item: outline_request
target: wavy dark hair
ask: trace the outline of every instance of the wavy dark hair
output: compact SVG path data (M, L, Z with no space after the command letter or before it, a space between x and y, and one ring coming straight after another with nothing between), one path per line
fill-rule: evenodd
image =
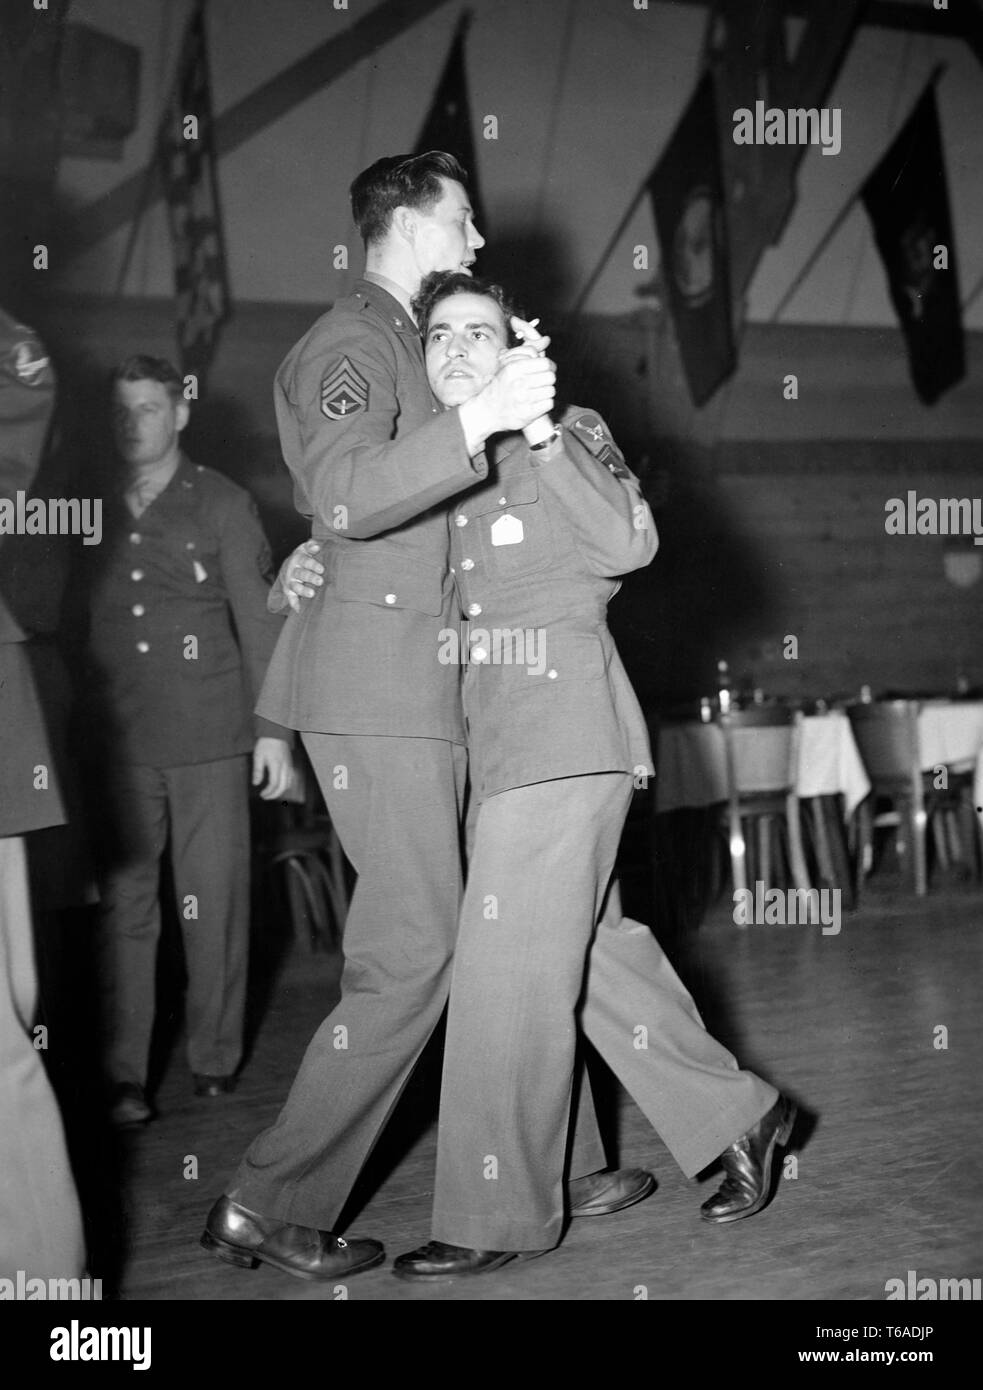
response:
M424 338L435 309L440 302L456 294L472 294L491 298L498 306L504 318L507 346L514 346L519 341L511 329L510 318L519 312L502 287L494 283L457 271L434 271L425 277L417 294L412 301L414 315Z
M118 382L131 382L145 380L151 380L164 385L172 401L176 403L184 399L184 379L173 364L169 360L144 354L135 354L119 364L113 372L111 380L113 387Z
M381 240L390 227L393 211L401 206L430 211L443 195L441 179L448 179L467 186L468 174L454 156L442 151L430 151L423 154L389 156L378 160L358 175L350 186L352 216L366 246Z

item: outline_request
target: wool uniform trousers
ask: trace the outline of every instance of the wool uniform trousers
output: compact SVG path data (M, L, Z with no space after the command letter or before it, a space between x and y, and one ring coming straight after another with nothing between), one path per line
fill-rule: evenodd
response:
M777 1100L776 1089L744 1069L706 1030L692 999L646 926L623 917L616 883L608 887L633 786L630 774L608 773L553 780L501 792L484 800L478 810L452 979L443 1075L432 1237L455 1245L494 1250L541 1250L557 1244L564 1220L563 1176L578 1025L631 1094L688 1177L698 1172L757 1121Z
M83 1275L85 1260L81 1213L69 1163L61 1117L32 1030L38 1000L24 838L0 837L0 1278L15 1278L20 1270L28 1277L76 1279ZM71 1038L48 1038L51 1048L72 1047Z
M182 933L188 980L185 1008L190 1069L198 1074L233 1075L241 1059L248 958L250 906L250 854L247 757L243 756L164 769L126 764L114 773L111 809L118 837L100 883L102 903L100 926L107 1026L107 1071L112 1082L145 1085L154 1017L156 959L161 928L160 863L169 835L174 887Z
M465 747L437 739L303 733L303 740L343 848L359 875L346 920L341 999L313 1036L279 1117L247 1150L227 1195L248 1208L299 1225L333 1230L355 1181L389 1117L446 1004L463 882L462 832L467 764ZM592 1107L584 1100L572 1170L583 1174L603 1167L604 1159Z

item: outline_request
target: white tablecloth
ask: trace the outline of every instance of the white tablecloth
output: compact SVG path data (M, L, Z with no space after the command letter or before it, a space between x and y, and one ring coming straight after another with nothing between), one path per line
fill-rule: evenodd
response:
M918 721L920 764L924 771L929 771L944 763L957 772L975 769L974 784L974 804L978 810L983 806L983 701L931 701L924 704L919 713Z
M983 749L983 701L928 701L922 705L918 717L920 765L924 772L944 763L958 772L973 769Z
M656 813L703 806L727 800L727 788L723 735L718 725L695 722L665 726L659 731L656 788ZM803 718L796 789L800 797L844 794L846 815L850 815L871 789L847 716L839 710Z

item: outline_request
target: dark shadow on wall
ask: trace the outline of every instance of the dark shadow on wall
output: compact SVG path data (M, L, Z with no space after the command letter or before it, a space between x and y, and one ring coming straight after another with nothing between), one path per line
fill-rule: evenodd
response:
M750 542L737 532L704 458L684 444L664 442L653 452L659 462L657 496L651 499L661 544L652 565L625 578L623 589L611 605L610 622L625 664L643 702L669 704L716 692L718 660L728 660L734 680L742 679L734 655L765 632L777 630L781 596L769 571L763 544Z
M249 491L256 502L276 562L310 535L310 525L295 508L292 482L283 460L276 434L256 430L242 401L224 391L192 404L191 416L183 441L184 450L194 461L216 469Z
M561 236L548 230L535 230L520 224L505 226L501 232L496 228L486 247L479 252L475 270L480 277L502 285L523 316L542 318L545 331L554 331L549 325L568 307L577 290L567 250Z
M767 537L752 541L739 532L726 498L718 486L713 454L706 446L658 434L659 402L647 397L660 388L653 384L645 345L639 343L616 359L610 350L592 352L593 332L568 323L556 335L556 355L562 369L569 360L571 385L565 399L599 410L641 484L659 531L659 551L650 566L627 576L609 611L609 620L628 672L644 703L675 703L716 690L716 663L723 658L735 667L735 653L777 628L781 597L766 553Z

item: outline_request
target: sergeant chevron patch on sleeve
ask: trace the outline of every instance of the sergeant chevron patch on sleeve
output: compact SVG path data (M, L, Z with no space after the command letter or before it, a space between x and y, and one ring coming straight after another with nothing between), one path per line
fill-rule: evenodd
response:
M321 381L321 411L329 419L341 421L349 418L367 408L369 397L369 383L359 370L353 365L348 357L344 356L332 370Z

